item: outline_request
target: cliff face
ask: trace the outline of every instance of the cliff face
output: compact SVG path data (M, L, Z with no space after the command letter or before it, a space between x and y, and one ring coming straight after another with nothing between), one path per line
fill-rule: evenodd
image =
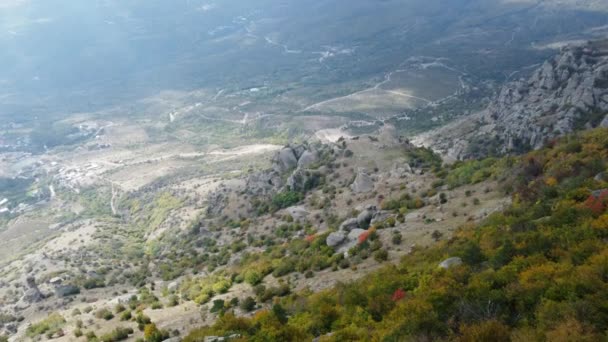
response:
M589 128L608 124L604 117L608 112L608 40L588 43L584 46L564 48L561 53L544 63L526 80L522 79L508 83L502 89L498 95L484 111L465 118L434 131L415 137L414 142L434 149L450 159L462 159L487 155L519 152L532 148L540 148L546 141L578 129Z

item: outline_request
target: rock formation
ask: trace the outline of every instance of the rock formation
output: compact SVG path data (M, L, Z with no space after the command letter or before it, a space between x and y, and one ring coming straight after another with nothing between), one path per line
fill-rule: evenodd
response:
M35 303L42 301L44 297L39 289L33 276L28 276L26 280L26 289L23 296L22 295L21 301L26 304L30 304Z
M420 145L429 146L450 159L461 159L496 154L519 152L542 147L547 141L577 129L608 125L608 81L608 40L587 43L583 46L566 47L555 57L545 62L527 79L522 79L505 84L499 94L484 111L461 119L437 130L415 137L414 142Z
M360 193L369 192L374 189L374 182L370 175L365 172L365 170L360 169L357 173L357 175L351 187L352 191L356 193Z

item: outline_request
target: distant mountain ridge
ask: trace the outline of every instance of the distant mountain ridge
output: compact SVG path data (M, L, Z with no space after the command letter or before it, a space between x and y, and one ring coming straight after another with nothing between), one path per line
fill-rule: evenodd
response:
M608 40L600 40L577 46L564 47L559 54L543 63L528 79L522 79L507 83L485 110L462 119L438 129L413 138L415 143L432 148L448 159L464 159L497 154L515 153L542 147L547 141L579 129L590 128L608 124L608 74Z

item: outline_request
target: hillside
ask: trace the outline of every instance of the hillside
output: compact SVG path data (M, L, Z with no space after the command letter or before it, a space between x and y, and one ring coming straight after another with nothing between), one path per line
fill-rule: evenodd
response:
M604 0L317 0L310 2L294 0L109 0L89 2L78 0L0 0L0 115L0 342L354 341L596 341L608 338L607 258L608 220L608 3Z
M484 173L497 180L501 188L511 196L512 204L503 211L491 215L478 224L471 223L461 226L451 238L427 248L416 248L395 265L388 266L353 283L345 283L319 293L299 292L275 300L271 308L259 311L249 318L236 318L229 308L214 326L193 331L184 341L202 341L204 336L242 336L231 341L294 340L310 340L318 335L320 341L375 340L392 341L411 340L504 341L597 341L607 338L608 314L606 310L608 284L607 213L606 166L608 162L608 129L598 129L561 139L549 147L515 158L458 163L436 172L443 175L446 181L456 178L465 183L477 181L473 175ZM361 251L367 251L372 246L365 241L356 247Z

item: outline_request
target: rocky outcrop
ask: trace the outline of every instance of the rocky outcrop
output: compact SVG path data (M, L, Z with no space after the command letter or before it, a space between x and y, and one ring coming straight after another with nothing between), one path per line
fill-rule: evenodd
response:
M386 212L378 211L376 207L372 205L369 205L362 210L357 216L356 218L350 218L344 221L337 232L332 232L326 239L327 246L334 248L335 251L339 253L344 253L345 256L348 256L348 251L352 248L356 246L359 241L359 237L366 231L372 222L382 222L390 216Z
M290 190L294 191L305 192L315 187L319 183L322 176L321 173L314 170L310 170L302 169L298 168L287 178L286 185Z
M357 173L356 177L354 181L351 185L351 190L356 193L363 193L372 191L374 188L374 182L370 175L366 173L364 169L360 169Z
M247 197L265 200L269 199L279 192L289 190L304 193L321 184L326 173L327 168L319 164L320 161L330 161L335 155L334 146L304 143L296 145L287 145L273 155L270 168L264 170L250 173L245 180L243 192ZM229 201L235 197L227 193L225 188L220 188L208 195L207 215L218 216L222 214Z
M317 151L312 151L306 150L301 156L298 161L297 166L299 169L303 169L307 168L311 166L318 161L318 155Z
M308 169L319 161L319 147L306 144L300 145L289 145L283 148L272 157L272 166L268 169L260 172L252 173L247 179L246 189L249 194L255 196L272 194L286 186L296 191L304 191L313 179L318 176L318 172Z
M484 111L465 118L432 132L418 136L413 141L419 145L429 146L450 159L460 159L483 156L494 153L500 154L521 152L542 147L547 141L578 129L589 128L608 124L608 118L603 116L608 113L608 40L589 43L583 46L569 47L563 49L560 54L545 62L527 79L522 79L505 84L499 94Z
M276 171L280 173L283 173L296 167L298 163L298 160L296 155L296 151L292 147L288 146L289 147L285 147L278 152L273 159L273 166Z
M250 195L265 195L272 192L275 192L283 186L284 182L279 172L272 170L265 170L267 171L252 173L247 179L246 187L247 191Z
M39 289L33 276L29 276L26 280L26 289L23 296L22 295L21 301L26 304L30 304L40 302L45 298Z
M207 198L207 213L211 215L219 215L222 211L226 205L227 197L224 191L218 189L217 191L210 193Z

